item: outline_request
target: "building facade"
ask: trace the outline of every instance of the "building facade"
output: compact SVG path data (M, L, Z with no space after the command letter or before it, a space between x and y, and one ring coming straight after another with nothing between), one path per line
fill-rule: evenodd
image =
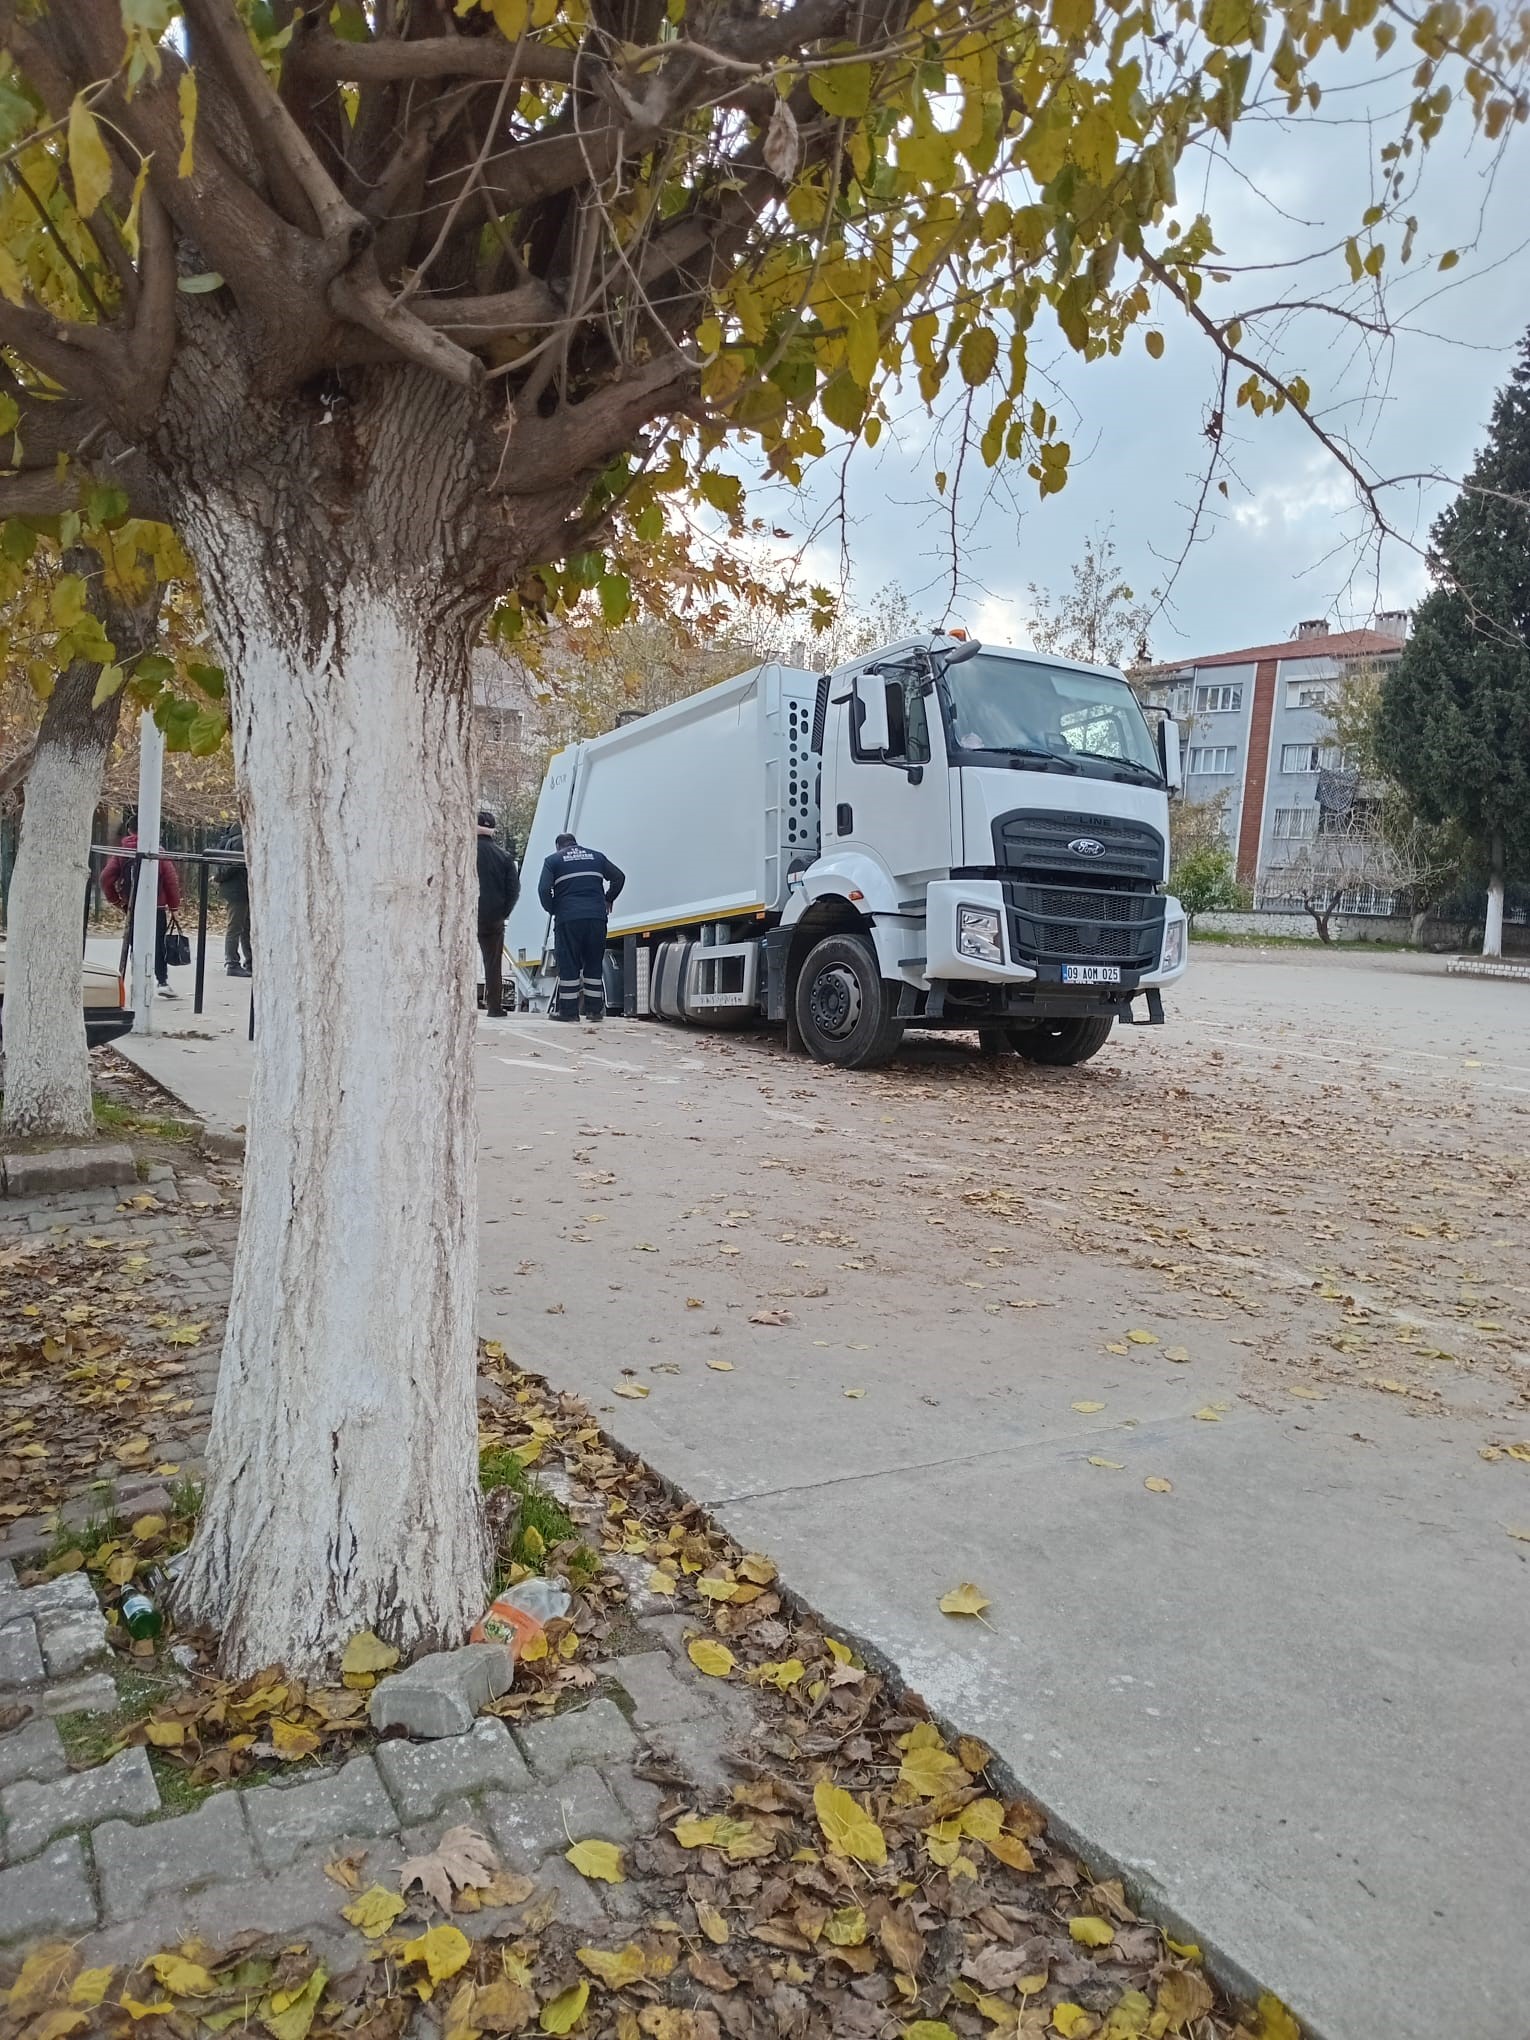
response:
M1304 621L1288 641L1151 667L1133 678L1142 700L1173 713L1188 732L1185 744L1185 794L1188 801L1209 802L1225 796L1224 824L1239 880L1261 899L1278 898L1278 874L1324 826L1335 800L1353 796L1355 763L1334 744L1327 716L1348 670L1395 662L1406 642L1407 612L1385 612L1369 628L1334 633L1325 620Z

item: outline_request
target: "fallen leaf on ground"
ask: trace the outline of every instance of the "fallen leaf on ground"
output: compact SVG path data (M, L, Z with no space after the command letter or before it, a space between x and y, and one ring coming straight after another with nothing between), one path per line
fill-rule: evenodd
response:
M1167 1493L1172 1492L1172 1483L1166 1478L1159 1476L1149 1476L1144 1481L1144 1486L1148 1491L1156 1493Z
M635 1382L624 1382L617 1385L613 1391L616 1395L629 1399L646 1399L650 1393L649 1388L645 1385Z
M212 1995L218 1987L215 1978L205 1967L174 1953L161 1953L150 1957L147 1965L163 1988L176 1996L203 1997Z
M1196 1410L1193 1414L1195 1420L1215 1422L1221 1420L1221 1412L1209 1405Z
M1098 2022L1091 2014L1072 2002L1065 2001L1053 2007L1051 2016L1053 2029L1066 2040L1086 2040L1098 2031Z
M715 1906L704 1900L698 1900L695 1907L698 1924L703 1934L715 1945L725 1945L731 1936L727 1920Z
M782 1326L792 1323L792 1312L776 1309L765 1309L749 1315L749 1322L766 1326Z
M348 1686L359 1680L373 1681L381 1673L392 1669L398 1662L400 1653L396 1648L385 1643L371 1631L362 1631L351 1637L345 1648L341 1662L342 1678Z
M1158 1336L1150 1331L1142 1328L1128 1329L1126 1336L1128 1341L1134 1344L1146 1346L1159 1344Z
M422 1963L433 1984L440 1983L458 1972L466 1963L471 1952L471 1945L459 1928L443 1922L431 1928L426 1933L403 1944L400 1958L407 1963Z
M1190 1356L1188 1349L1182 1345L1164 1347L1164 1357L1171 1362L1178 1364L1188 1363Z
M1170 1968L1160 1976L1156 1985L1156 2009L1167 2019L1169 2032L1177 2032L1212 2009L1213 1995L1205 1980L1194 1972Z
M480 1831L462 1824L444 1832L434 1853L407 1859L400 1868L400 1890L405 1893L415 1884L434 1898L444 1911L450 1911L456 1891L489 1886L499 1866L493 1846Z
M712 1371L724 1372L735 1371L734 1365L731 1361L714 1359L706 1361L708 1368Z
M596 1839L586 1839L574 1843L565 1853L565 1859L586 1879L617 1885L626 1882L621 1850L614 1844Z
M542 2007L539 2021L540 2029L547 2034L560 2035L569 2033L582 2016L587 2005L590 1991L590 1984L583 1980L561 1992Z
M93 2008L102 2002L114 1972L111 1966L82 1970L75 1978L69 1992L69 2004Z
M1083 1946L1092 1947L1105 1947L1115 1939L1114 1928L1107 1920L1095 1915L1080 1915L1070 1918L1068 1928L1071 1939Z
M342 1909L342 1914L369 1939L377 1939L389 1931L406 1905L402 1896L375 1883L350 1904Z
M887 1850L884 1832L849 1792L825 1779L820 1780L814 1791L814 1805L820 1826L833 1851L870 1865L879 1866L886 1861Z
M1111 1460L1102 1456L1090 1455L1087 1462L1092 1466L1114 1470L1124 1470L1124 1463Z
M606 1951L584 1946L576 1951L578 1961L609 1988L615 1990L642 1980L647 1975L647 1959L643 1949L633 1942L618 1951Z
M863 1399L867 1393L864 1387L847 1387L842 1392L845 1399Z
M700 1637L691 1640L687 1646L687 1656L700 1672L712 1677L728 1677L734 1668L736 1660L726 1645L712 1638Z
M259 2020L275 2040L304 2040L313 2022L320 1998L328 1980L327 1971L318 1966L301 1986L274 1992L260 2003Z
M941 1612L955 1616L978 1616L985 1609L993 1604L974 1583L967 1582L958 1585L941 1598L938 1604Z

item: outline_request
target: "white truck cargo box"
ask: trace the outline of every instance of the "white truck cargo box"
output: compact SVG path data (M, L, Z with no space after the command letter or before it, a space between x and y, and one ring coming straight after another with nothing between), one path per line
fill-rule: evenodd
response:
M787 872L794 858L811 859L819 850L818 763L810 748L817 675L770 663L560 753L549 766L525 851L521 898L507 928L507 948L535 964L542 957L549 922L536 894L542 865L563 830L610 857L627 876L609 925L612 936L753 913L778 912L787 902Z

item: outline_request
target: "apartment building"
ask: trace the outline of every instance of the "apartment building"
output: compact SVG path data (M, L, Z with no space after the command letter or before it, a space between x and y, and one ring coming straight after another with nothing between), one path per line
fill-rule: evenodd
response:
M1360 664L1390 663L1400 655L1407 637L1408 612L1379 613L1371 628L1335 632L1323 618L1299 623L1291 640L1150 667L1132 678L1144 701L1168 709L1187 728L1185 797L1204 802L1226 794L1225 822L1240 882L1264 891L1296 849L1321 827L1320 788L1332 792L1334 775L1348 776L1354 765L1333 742L1325 714L1346 671Z

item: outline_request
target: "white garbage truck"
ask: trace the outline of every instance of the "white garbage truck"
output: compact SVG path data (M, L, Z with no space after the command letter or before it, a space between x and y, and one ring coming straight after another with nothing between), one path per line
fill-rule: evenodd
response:
M820 1061L859 1069L888 1061L908 1028L975 1031L985 1049L1048 1064L1078 1064L1100 1051L1114 1023L1161 1024L1163 987L1181 977L1187 961L1187 917L1167 892L1169 798L1180 786L1179 728L1167 717L1154 730L1119 672L951 635L899 642L823 675L768 663L564 751L550 762L527 845L522 893L506 934L517 980L532 1006L545 1006L557 979L551 921L537 898L540 866L563 831L610 857L627 875L609 923L605 981L610 1011L700 1025L785 1023L793 1045Z

